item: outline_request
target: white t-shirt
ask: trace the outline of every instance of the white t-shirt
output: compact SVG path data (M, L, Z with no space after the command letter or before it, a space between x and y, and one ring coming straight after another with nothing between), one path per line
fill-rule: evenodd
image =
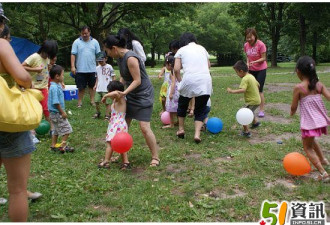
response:
M100 65L96 67L97 79L97 85L96 92L108 92L107 89L108 84L112 81L112 77L116 75L115 74L112 66L108 64L104 65L106 66L102 66Z
M211 95L212 91L212 80L210 75L208 63L209 59L209 55L204 47L193 42L192 42L187 45L179 49L175 55L175 58L180 58L183 70L183 77L178 87L179 91L182 96L191 98L203 95Z
M132 40L133 53L134 51L140 58L143 62L143 64L146 60L146 55L144 51L143 47L140 42L136 41L137 40Z

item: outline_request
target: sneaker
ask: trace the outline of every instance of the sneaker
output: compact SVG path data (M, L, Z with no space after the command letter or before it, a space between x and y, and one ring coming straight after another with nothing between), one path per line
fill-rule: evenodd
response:
M240 135L244 137L250 138L252 135L250 132L246 132L242 131Z
M34 144L36 144L40 142L40 141L35 135L31 135L33 136L32 142L33 141Z
M3 198L0 198L0 205L3 205L7 203L7 199Z
M253 129L257 128L258 127L262 125L260 124L262 123L258 122L254 124L252 124L250 128Z
M266 116L265 115L263 111L260 111L258 115L258 117L262 118L262 117Z
M28 195L28 199L34 200L39 199L42 195L42 194L38 192L33 192L35 193L32 193Z

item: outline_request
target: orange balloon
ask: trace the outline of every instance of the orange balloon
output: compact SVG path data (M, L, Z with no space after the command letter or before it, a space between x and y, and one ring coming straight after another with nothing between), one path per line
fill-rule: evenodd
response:
M308 173L311 171L311 167L309 162L308 161L305 156L297 152L293 152L286 155L283 160L283 165L286 171L291 174L294 175L300 176Z

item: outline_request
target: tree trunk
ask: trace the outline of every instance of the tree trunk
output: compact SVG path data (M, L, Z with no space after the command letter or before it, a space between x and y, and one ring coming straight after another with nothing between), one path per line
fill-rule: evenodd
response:
M272 47L271 63L271 67L277 67L277 52L278 44L280 39L280 35L281 29L283 25L282 24L283 15L284 5L286 3L267 3L270 4L271 16L272 23L271 24ZM276 14L276 7L278 7L277 13L277 17Z
M155 48L152 44L151 51L151 68L154 68L155 66Z
M306 27L305 18L304 16L300 14L299 18L300 30L300 56L304 56L305 54L306 38Z
M312 54L312 58L313 58L316 63L317 61L317 54L316 56L317 52L317 41L318 35L316 31L313 32L313 36L312 49L313 47Z

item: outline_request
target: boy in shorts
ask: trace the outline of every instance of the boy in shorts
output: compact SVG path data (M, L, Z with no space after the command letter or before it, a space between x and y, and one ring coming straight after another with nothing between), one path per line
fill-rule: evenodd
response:
M261 102L261 100L259 92L259 85L258 81L254 78L254 76L248 73L248 68L246 64L241 60L238 60L233 67L236 73L242 80L240 84L239 89L233 90L231 88L227 88L227 92L233 94L244 93L244 98L246 105L245 107L250 109L253 113L257 109ZM247 125L243 125L243 130L240 134L245 137L250 137L252 136ZM256 121L256 117L254 115L254 117L251 128L253 129L258 127L262 124L259 124L261 123Z
M73 152L74 148L67 146L67 140L71 132L72 134L72 127L67 119L67 115L65 111L64 95L63 90L61 84L64 79L64 71L62 67L58 65L54 65L50 71L50 76L52 80L49 90L48 102L48 106L50 113L50 118L52 122L54 127L52 133L52 139L51 150L56 151L60 151L61 153L68 152ZM55 147L57 142L58 136L62 136L62 140L61 144L59 148Z
M100 106L101 100L104 95L108 93L107 88L108 84L112 81L115 80L115 74L112 66L106 63L107 59L105 52L101 52L98 57L97 60L99 64L96 68L96 81L95 85L93 89L96 90L95 101L96 108L96 112L93 116L92 118L97 119L95 118L100 118L101 114L100 110ZM110 119L111 112L111 99L107 97L105 104L106 106L105 119L108 120Z

